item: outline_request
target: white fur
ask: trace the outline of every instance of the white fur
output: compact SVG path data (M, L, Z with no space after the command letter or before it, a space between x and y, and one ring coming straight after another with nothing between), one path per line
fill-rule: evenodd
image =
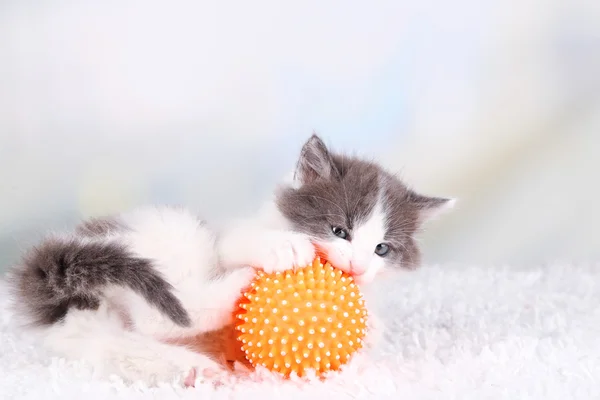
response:
M211 281L207 277L217 267L218 257L215 247L216 236L187 210L164 207L144 207L119 216L120 220L127 226L127 230L114 232L107 240L125 243L132 252L142 257L152 259L157 268L174 288L174 292L190 316L193 324L186 328L178 326L136 293L122 287L109 287L105 292L106 300L99 311L86 311L70 310L64 322L52 326L43 333L45 345L70 358L82 358L93 363L106 374L116 374L130 381L141 380L150 383L185 378L194 367L198 371L216 372L221 369L216 362L205 356L165 342L220 328L231 322L231 313L243 287L247 285L254 275L254 271L246 267L237 268L221 280Z
M193 368L206 373L220 370L218 365L206 356L180 347L164 343L153 337L138 332L125 329L119 310L104 302L98 311L71 310L61 324L55 325L43 332L43 342L46 347L71 359L82 359L94 366L96 373L103 377L115 374L128 381L133 382L139 380L151 385L159 383L185 379Z
M185 380L193 369L201 375L203 371L213 375L221 370L219 364L205 356L165 342L222 328L231 322L232 312L242 290L256 273L251 266L271 271L278 271L309 263L314 256L314 248L308 237L286 229L285 223L272 213L266 220L241 221L222 231L218 241L215 233L187 210L167 207L143 207L117 217L128 228L122 231L118 230L102 240L124 243L134 254L152 260L157 269L174 288L174 293L191 317L192 325L186 328L178 326L136 293L123 287L109 287L104 292L106 300L98 311L70 310L63 322L40 331L46 346L71 359L84 359L92 363L105 375L116 374L129 381L141 380L150 384L178 379ZM222 279L211 281L210 276L220 264L228 269ZM78 239L84 241L100 239Z
M222 281L209 281L208 276L218 265L218 255L216 251L216 235L207 227L202 225L198 217L183 209L145 207L124 215L123 220L130 229L122 234L122 239L134 253L142 257L150 258L158 270L175 289L175 293L195 324L189 328L178 327L167 317L148 305L142 297L130 291L121 294L135 318L136 327L140 332L157 337L179 337L218 329L229 321L234 302L242 287L247 284L253 275L252 271L246 268L229 275Z
M263 207L258 216L254 219L238 220L224 228L218 246L222 265L229 268L247 264L254 267L260 268L268 272L280 271L309 263L315 257L315 250L310 238L305 235L292 231L287 220L281 215L273 201L268 201Z

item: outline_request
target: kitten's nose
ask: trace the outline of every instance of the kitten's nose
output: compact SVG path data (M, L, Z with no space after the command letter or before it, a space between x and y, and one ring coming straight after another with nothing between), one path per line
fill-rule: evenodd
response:
M350 261L350 271L352 275L361 275L365 273L366 269L367 268L362 267L362 263L359 263L355 261Z

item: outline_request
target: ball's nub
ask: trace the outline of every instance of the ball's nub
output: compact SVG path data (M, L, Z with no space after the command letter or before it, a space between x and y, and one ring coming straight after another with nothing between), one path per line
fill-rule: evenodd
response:
M301 377L311 368L318 374L337 369L350 360L353 354L362 347L362 342L366 332L366 324L368 315L362 295L351 276L316 258L311 265L291 271L269 274L260 271L241 299L236 314L236 327L243 350L251 364L255 366L259 365L287 376L294 372Z

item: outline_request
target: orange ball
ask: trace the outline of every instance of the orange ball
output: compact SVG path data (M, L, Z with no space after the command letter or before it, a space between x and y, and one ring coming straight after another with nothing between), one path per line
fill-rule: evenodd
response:
M308 370L314 370L318 375L328 371L337 370L344 364L349 361L354 353L361 348L366 331L367 310L361 292L351 276L316 258L311 265L291 271L273 273L269 274L259 271L252 283L249 290L244 293L236 313L236 328L246 357L253 366L259 365L288 377L293 371L299 376L305 375Z

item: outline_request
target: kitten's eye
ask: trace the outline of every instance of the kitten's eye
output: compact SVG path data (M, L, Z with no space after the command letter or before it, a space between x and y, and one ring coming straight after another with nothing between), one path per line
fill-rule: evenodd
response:
M348 235L347 231L342 228L337 227L333 227L332 230L334 234L340 238L345 239L349 236Z
M384 243L381 243L376 246L375 253L381 257L382 257L388 254L389 250L390 250L388 245Z

